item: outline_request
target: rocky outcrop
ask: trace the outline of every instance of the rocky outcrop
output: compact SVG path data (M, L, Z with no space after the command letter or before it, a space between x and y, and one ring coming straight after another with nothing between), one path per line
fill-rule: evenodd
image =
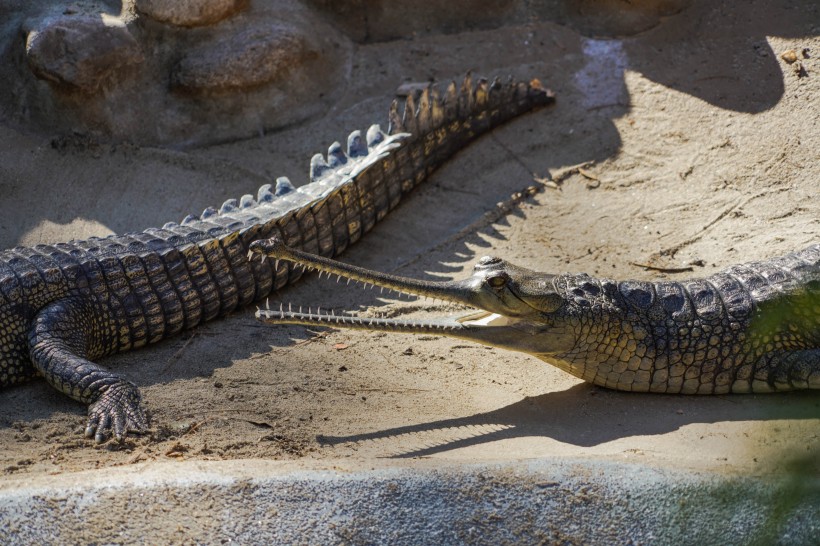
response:
M295 68L308 57L316 56L317 52L311 51L299 30L287 24L255 24L228 37L226 42L211 43L187 53L176 66L172 74L172 84L174 88L189 91L226 91L257 86L276 80L289 70Z
M116 20L105 20L98 16L67 16L54 19L47 19L35 28L28 29L26 45L26 59L33 73L40 78L89 93L96 91L106 79L110 79L130 66L142 63L145 59L140 46L123 23Z
M188 27L193 27L213 24L230 17L247 6L248 0L135 0L135 9L140 13L157 21L174 25Z
M446 0L430 0L423 2L400 2L385 0L353 0L342 2L334 0L303 0L313 8L329 15L328 20L357 42L380 42L404 38L419 34L454 33L474 30L496 28L501 25L520 24L538 20L548 20L572 27L585 36L625 36L644 31L658 24L662 18L679 12L687 7L692 0L540 0L536 2L525 2L518 0L464 0L457 2Z
M474 0L459 2L392 2L385 0L353 0L346 2L319 0L90 0L67 2L50 0L0 0L0 118L57 137L79 133L100 140L128 140L137 144L187 146L247 137L295 123L326 110L343 95L353 67L354 43L413 38L417 35L458 32L548 20L571 26L586 36L605 36L635 33L657 24L662 18L683 9L692 0L544 0L539 2Z
M0 4L0 82L0 117L59 138L67 134L91 135L97 140L127 140L137 144L187 146L249 137L303 120L326 109L344 92L352 43L299 0L276 0L253 2L246 0L136 0L125 4L114 0L85 0L81 3L58 3L53 0L32 0L15 4L16 10ZM306 90L316 91L307 101Z

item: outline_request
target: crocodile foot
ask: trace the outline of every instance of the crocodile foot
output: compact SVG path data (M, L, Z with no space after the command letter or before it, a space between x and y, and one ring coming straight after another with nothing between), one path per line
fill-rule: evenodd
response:
M89 406L89 417L85 431L85 436L89 438L93 437L97 443L104 443L111 433L117 442L122 442L127 432L144 433L148 427L148 421L141 404L141 396L135 385L129 382L122 381L108 387L98 399Z

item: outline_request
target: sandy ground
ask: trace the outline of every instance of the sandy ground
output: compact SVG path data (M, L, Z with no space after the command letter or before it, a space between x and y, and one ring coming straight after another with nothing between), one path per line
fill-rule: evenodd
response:
M281 174L304 183L309 157L353 130L384 119L391 95L402 81L449 80L467 72L540 78L558 94L556 108L521 118L463 151L342 258L358 265L422 278L459 279L485 254L495 254L530 268L549 272L580 271L617 278L674 279L708 274L731 264L774 256L817 242L820 231L820 14L813 2L756 1L753 8L698 6L628 39L596 40L549 22L358 47L341 100L323 116L290 129L250 140L185 151L96 144L22 134L0 125L0 245L11 246L135 230L169 221L243 194ZM626 394L595 388L525 355L434 336L406 336L260 325L249 309L146 349L109 358L104 363L140 386L154 426L150 435L98 446L81 436L86 409L40 382L0 392L0 487L15 487L42 476L118 466L174 461L244 459L292 460L299 467L345 459L346 468L414 464L415 460L479 462L547 457L590 458L734 474L774 474L799 464L805 473L820 473L820 400L816 393L701 397ZM409 316L460 312L457 307L394 300L311 276L272 299L372 315ZM534 184L541 191L511 208L496 208L514 193ZM804 74L779 58L789 48L800 53ZM692 270L664 274L641 265Z

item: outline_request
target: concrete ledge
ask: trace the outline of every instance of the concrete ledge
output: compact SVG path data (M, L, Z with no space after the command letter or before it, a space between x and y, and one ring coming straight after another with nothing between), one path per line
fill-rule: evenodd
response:
M132 543L149 535L154 543L258 543L325 544L341 543L438 544L479 543L642 544L813 544L820 531L820 477L795 474L757 478L674 471L629 464L585 460L541 459L515 463L471 465L392 467L353 471L351 462L323 462L305 470L305 463L285 463L257 460L153 464L5 482L0 490L1 544L60 543Z

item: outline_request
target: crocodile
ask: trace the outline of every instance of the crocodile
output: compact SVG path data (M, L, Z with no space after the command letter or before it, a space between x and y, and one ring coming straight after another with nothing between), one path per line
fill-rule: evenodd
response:
M338 141L330 145L326 157L316 153L310 161L310 182L297 188L284 176L259 188L257 195L227 200L218 210L209 206L202 214L135 233L48 245L16 248L0 252L0 387L15 385L41 375L52 387L89 407L85 435L101 444L112 436L121 442L129 432L144 433L149 425L138 387L94 361L109 355L151 344L261 299L302 277L301 268L248 260L250 243L277 235L290 245L326 257L335 256L367 232L446 159L480 135L517 116L553 103L555 96L538 81L476 79L468 74L462 82L439 87L431 85L391 103L386 133L377 125L348 135L346 151Z
M527 353L595 385L623 391L689 394L757 393L820 388L820 243L779 258L733 266L707 277L677 282L618 281L581 274L552 274L536 272L489 255L479 259L470 278L453 281L425 281L372 271L290 248L283 240L275 238L252 243L252 252L331 275L407 294L447 301L478 309L464 316L424 320L368 318L294 308L290 305L258 310L255 317L264 323L314 325L407 333L433 333Z

